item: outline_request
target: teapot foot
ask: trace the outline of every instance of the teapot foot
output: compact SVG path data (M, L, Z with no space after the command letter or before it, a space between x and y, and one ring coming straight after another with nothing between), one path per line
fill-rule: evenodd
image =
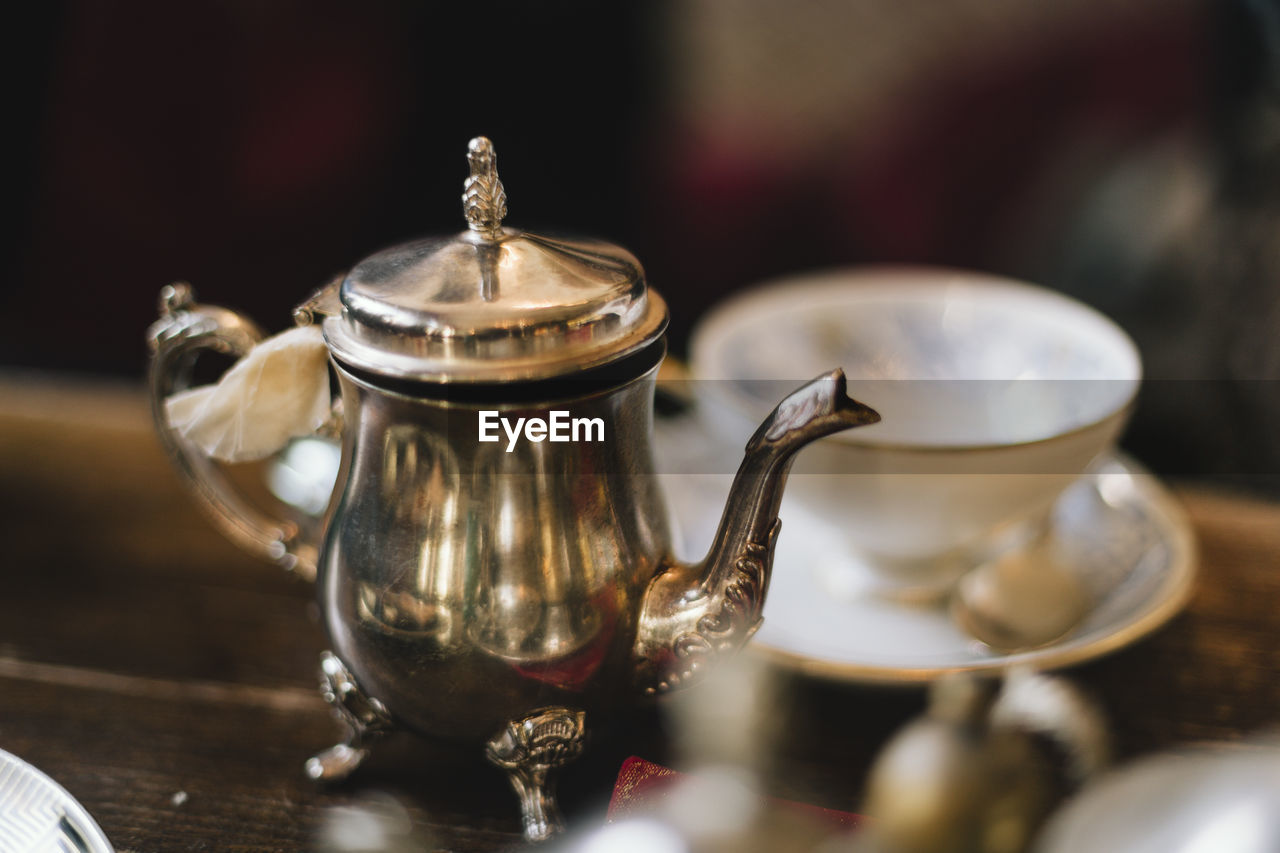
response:
M320 688L323 696L346 726L348 733L344 741L312 757L306 762L305 771L309 778L319 781L340 781L355 771L368 755L367 743L389 732L392 727L391 717L381 702L363 692L348 669L336 655L327 651L321 654Z
M364 761L368 754L368 750L364 748L354 748L348 744L341 743L327 749L308 759L304 767L306 775L314 781L339 781L349 776Z
M511 721L503 731L488 742L486 752L489 761L506 771L510 782L520 800L525 839L532 842L545 841L564 830L555 797L553 771L577 757L585 744L585 713L563 707L549 707L537 710L522 718Z

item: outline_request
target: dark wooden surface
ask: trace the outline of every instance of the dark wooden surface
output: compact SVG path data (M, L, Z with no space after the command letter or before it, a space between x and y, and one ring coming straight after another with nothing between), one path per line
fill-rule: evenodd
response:
M404 805L430 846L454 850L493 850L520 846L514 801L502 776L479 761L406 736L392 740L348 784L319 789L301 775L305 757L332 742L337 730L314 687L317 652L324 647L308 585L240 553L217 534L188 501L151 435L138 390L11 380L0 381L0 735L0 746L51 774L89 809L120 851L313 850L317 831L336 810L384 791ZM1072 672L1106 707L1122 758L1194 740L1235 739L1280 721L1280 506L1186 487L1180 490L1197 528L1204 562L1190 609L1149 640ZM828 807L854 809L868 762L890 733L923 706L920 692L859 689L784 676L771 793ZM618 766L628 753L669 761L661 715L643 712L601 740L562 778L562 798L572 827L597 824Z

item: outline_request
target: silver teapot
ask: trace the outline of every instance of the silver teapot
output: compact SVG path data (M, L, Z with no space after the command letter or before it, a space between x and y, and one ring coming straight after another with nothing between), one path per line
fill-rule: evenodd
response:
M694 565L675 562L651 446L655 377L665 353L666 306L630 252L601 241L544 237L502 226L507 203L490 141L471 141L463 200L468 229L459 235L418 240L375 253L297 308L296 323L320 325L341 393L326 431L341 438L342 462L326 514L317 524L268 515L244 498L210 459L168 426L162 401L189 383L190 366L200 349L243 356L262 336L252 321L226 309L196 304L188 287L169 287L162 296L162 318L152 327L150 388L159 434L176 467L222 531L251 551L314 579L331 650L322 654L322 692L348 726L346 739L307 762L307 774L322 781L346 777L359 765L375 738L396 727L472 744L506 772L521 802L526 837L543 840L559 828L549 775L583 749L587 723L690 683L718 656L736 651L757 630L770 575L781 495L794 455L815 438L880 419L875 412L849 398L839 369L817 378L783 400L750 440L707 558Z

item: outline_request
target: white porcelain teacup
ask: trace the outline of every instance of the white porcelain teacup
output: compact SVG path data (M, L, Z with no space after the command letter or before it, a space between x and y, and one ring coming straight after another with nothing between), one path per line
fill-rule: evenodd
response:
M704 319L695 332L691 357L703 411L714 430L739 438L777 396L776 391L839 364L847 373L850 394L881 412L882 423L824 439L800 454L786 501L848 532L851 555L834 555L832 565L859 566L860 577L834 578L838 585L909 597L935 594L988 555L1009 530L1041 522L1062 490L1115 442L1128 416L1141 379L1140 355L1121 328L1094 310L1054 291L988 275L935 268L872 267L845 269L775 281L725 302Z

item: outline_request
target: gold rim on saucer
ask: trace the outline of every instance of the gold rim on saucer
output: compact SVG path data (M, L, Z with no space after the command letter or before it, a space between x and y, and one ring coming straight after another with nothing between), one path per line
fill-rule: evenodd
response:
M976 640L968 640L972 660L946 665L898 666L852 660L839 660L798 651L770 642L768 631L750 645L751 650L783 669L826 680L867 685L914 685L926 683L944 674L957 671L992 672L1023 664L1045 671L1079 664L1124 648L1160 628L1186 605L1192 594L1198 561L1192 528L1182 507L1156 477L1132 460L1117 454L1104 459L1059 499L1059 511L1068 499L1080 500L1091 496L1111 508L1099 511L1131 514L1136 534L1148 537L1131 565L1111 565L1106 568L1120 581L1097 601L1092 614L1080 627L1060 640L1040 648L1005 654L985 647ZM1144 560L1153 562L1141 569L1155 579L1151 593L1109 620L1100 621L1093 616L1115 608L1115 597L1133 593L1124 584ZM809 567L786 564L780 547L771 598L777 598L778 585L805 583L819 587ZM1126 488L1109 490L1118 493L1104 497L1101 477L1121 474ZM884 599L874 605L886 613L905 606ZM765 621L780 617L766 606ZM946 619L945 609L936 618Z

